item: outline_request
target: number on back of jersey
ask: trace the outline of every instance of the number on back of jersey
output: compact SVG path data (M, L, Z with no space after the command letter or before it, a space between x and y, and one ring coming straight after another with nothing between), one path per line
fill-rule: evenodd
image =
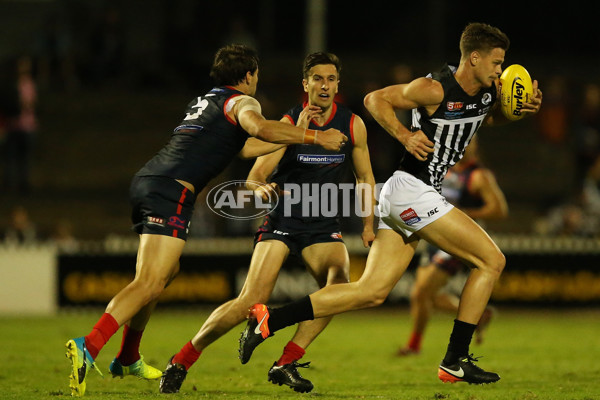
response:
M198 118L206 108L207 107L209 103L206 99L202 99L201 97L198 97L198 103L194 105L190 108L195 108L198 110L194 113L187 113L185 118L183 119L186 120L193 120Z

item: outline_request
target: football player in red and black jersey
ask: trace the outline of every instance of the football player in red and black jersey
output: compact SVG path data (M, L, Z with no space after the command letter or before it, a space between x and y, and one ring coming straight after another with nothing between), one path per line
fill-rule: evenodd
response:
M82 396L86 388L86 375L89 368L97 369L94 360L102 348L121 326L125 325L122 349L109 368L113 376L133 375L145 379L159 379L162 372L146 364L139 354L138 349L143 331L159 296L179 271L179 261L186 239L196 197L210 180L219 174L245 146L249 137L280 144L308 143L339 152L348 136L335 129L320 132L265 119L261 113L261 106L254 97L258 81L258 58L255 51L243 45L229 45L217 50L210 74L216 84L214 88L189 102L183 119L174 130L168 143L135 174L130 189L133 228L140 236L135 278L111 300L102 316L88 335L72 339L67 342L67 356L73 365L70 380L71 395ZM254 143L244 154L259 155L278 149L279 145Z
M206 347L245 319L251 306L258 302L267 302L274 287L280 269L290 253L299 256L320 287L338 283L347 283L349 278L349 257L340 230L339 212L329 213L338 205L331 196L325 196L321 189L326 185L334 186L342 182L350 169L354 172L356 179L367 191L363 204L364 209L362 239L366 248L374 238L373 228L374 182L367 144L367 132L362 119L343 105L334 101L339 86L340 64L336 55L319 52L310 54L305 58L302 83L309 100L288 111L282 119L283 123L320 132L335 128L347 136L349 142L340 150L327 150L311 144L299 144L289 145L270 154L258 158L248 177L248 187L265 200L279 196L279 201L267 216L255 236L255 248L245 283L238 297L222 305L213 312L193 339L184 346L172 359L161 382L161 393L178 391L185 377L179 366L187 371ZM310 392L314 385L298 373L297 367L306 367L308 363L298 363L308 346L327 325L331 316L300 324L292 340L287 343L279 360L274 363L268 373L268 380L276 384L284 384L299 392ZM295 201L291 198L305 200L309 198L320 207L304 207L303 201ZM291 183L300 191L293 194L284 195Z

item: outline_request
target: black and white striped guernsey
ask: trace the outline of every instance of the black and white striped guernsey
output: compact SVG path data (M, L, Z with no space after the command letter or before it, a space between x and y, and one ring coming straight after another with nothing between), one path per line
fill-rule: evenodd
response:
M428 75L428 77L440 82L444 91L444 98L437 110L430 117L424 107L412 109L412 131L422 130L430 140L434 142L434 152L429 155L426 161L420 161L406 151L400 165L400 169L412 174L434 188L441 193L441 184L449 168L462 158L465 148L470 142L482 123L496 99L497 95L495 83L489 88L483 88L473 96L467 95L454 77L457 67L446 64L440 71Z

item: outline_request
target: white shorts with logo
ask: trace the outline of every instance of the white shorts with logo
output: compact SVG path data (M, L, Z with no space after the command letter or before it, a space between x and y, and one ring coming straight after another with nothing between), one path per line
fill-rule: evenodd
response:
M379 199L378 209L380 218L378 229L392 229L408 237L449 212L454 207L448 201L431 186L410 174L403 171L396 171L386 182L382 188Z

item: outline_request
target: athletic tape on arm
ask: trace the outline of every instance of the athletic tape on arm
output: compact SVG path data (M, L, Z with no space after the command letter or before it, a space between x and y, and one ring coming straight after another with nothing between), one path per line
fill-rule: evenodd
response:
M256 99L250 96L245 95L239 96L233 99L228 106L232 107L237 103L237 114L238 118L243 112L250 111L254 111L262 115L262 112L260 104Z

